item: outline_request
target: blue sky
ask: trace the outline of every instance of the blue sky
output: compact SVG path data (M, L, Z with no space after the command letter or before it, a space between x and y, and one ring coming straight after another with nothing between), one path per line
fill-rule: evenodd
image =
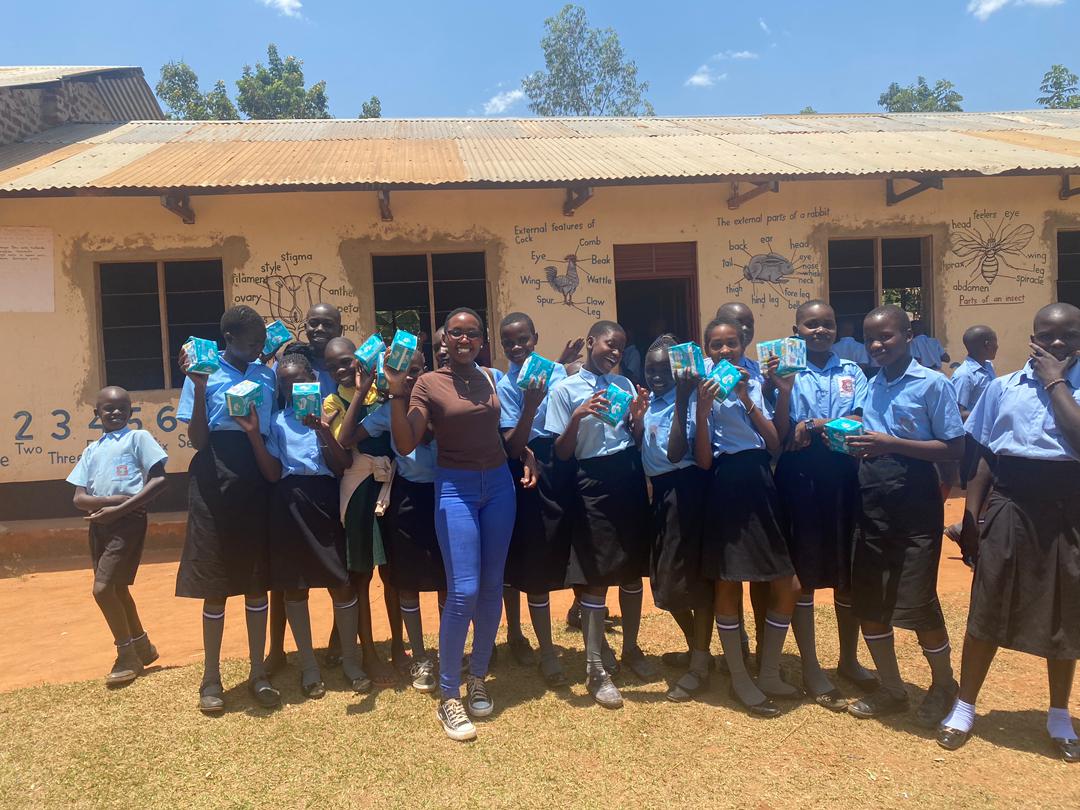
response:
M582 1L593 26L613 27L650 87L648 95L659 115L716 115L796 112L808 104L823 112L873 111L880 92L893 80L908 83L920 73L932 81L944 77L956 83L967 110L1032 109L1042 74L1057 61L1080 73L1080 54L1074 34L1080 30L1080 0L737 0L650 0ZM544 64L539 46L544 18L557 12L563 3L513 0L494 2L327 0L187 0L182 4L147 0L7 0L0 36L0 64L129 64L143 67L152 85L164 61L184 58L197 72L206 90L220 77L232 86L243 64L264 59L267 42L303 59L308 82L325 79L334 116L353 117L366 97L379 95L387 117L529 115L517 93L521 78Z

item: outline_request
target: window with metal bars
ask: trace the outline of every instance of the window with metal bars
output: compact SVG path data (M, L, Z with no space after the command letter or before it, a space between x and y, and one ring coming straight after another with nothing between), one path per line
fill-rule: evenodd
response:
M1057 238L1057 247L1058 261L1057 300L1075 305L1080 307L1080 231L1059 231Z
M431 368L431 337L442 324L449 313L460 306L475 309L488 326L485 256L483 252L461 252L457 253L428 253L373 256L373 280L376 327L388 343L398 328L422 335L423 349ZM480 357L479 362L486 365L485 357Z
M876 238L834 239L828 242L828 287L829 301L836 313L838 321L849 321L853 324L856 338L861 340L863 318L871 310L882 304L896 304L910 314L912 320L921 320L928 334L932 334L933 323L930 296L930 237L896 238Z
M181 345L190 335L221 341L219 324L225 308L222 262L216 259L201 260L102 263L98 267L101 325L101 347L104 360L105 384L120 386L132 391L160 390L181 387L184 377L177 364Z

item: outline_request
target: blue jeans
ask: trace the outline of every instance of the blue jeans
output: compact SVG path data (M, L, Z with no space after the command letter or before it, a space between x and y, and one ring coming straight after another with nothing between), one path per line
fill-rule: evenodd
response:
M435 467L435 528L446 571L447 599L440 625L440 686L444 698L459 696L465 642L470 622L474 625L473 648L470 665L470 673L481 678L486 675L502 612L502 594L505 563L515 519L516 505L515 485L507 465L480 471Z

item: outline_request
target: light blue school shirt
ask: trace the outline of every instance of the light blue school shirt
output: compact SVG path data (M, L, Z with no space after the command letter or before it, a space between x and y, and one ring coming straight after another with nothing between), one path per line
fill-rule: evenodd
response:
M911 356L924 366L935 370L940 369L944 350L942 344L935 338L925 335L916 335L910 343Z
M755 430L750 416L733 390L726 399L714 401L708 418L708 422L712 438L711 442L714 456L722 454L731 454L754 449L766 449L764 438ZM747 382L748 392L752 402L768 419L770 417L765 405L760 382L752 377ZM692 394L687 420L688 440L692 446L696 435L696 422L697 396L696 392Z
M959 405L966 410L971 411L996 375L991 361L980 364L969 356L960 365L953 374L950 380Z
M500 369L494 367L490 367L491 374L494 379L496 386L498 383L505 375ZM476 367L482 371L487 367L481 366L478 362L475 363Z
M414 483L433 483L435 479L435 467L437 455L437 445L434 439L428 444L420 444L408 455L401 455L395 446L391 429L391 420L390 401L381 405L361 421L361 425L370 436L377 437L390 432L391 446L397 457L397 473L407 480Z
M317 432L313 429L306 426L296 418L291 405L274 415L266 445L268 452L280 461L282 467L281 476L299 475L304 476L334 475L325 462Z
M839 358L835 353L831 353L821 369L808 360L807 369L796 373L792 390L790 412L792 423L810 419L832 419L850 416L863 408L867 395L868 383L864 374L856 362Z
M641 455L644 471L650 477L656 476L693 465L694 461L692 444L688 444L687 454L677 464L673 464L668 460L667 452L669 437L674 423L675 411L676 391L674 387L662 395L651 394L649 405L643 419L643 436L641 450Z
M501 407L500 420L500 429L511 429L516 426L522 411L525 391L517 385L522 365L511 362L508 367L508 372L497 382L496 389ZM548 391L536 412L531 428L528 441L541 437L548 437L552 435L545 427L548 400L552 389L556 384L567 376L564 367L557 362L551 371L548 383Z
M134 496L140 492L145 485L150 469L159 463L167 460L167 454L148 431L125 428L105 433L95 442L86 447L74 468L67 478L68 483L85 488L87 494L97 497L120 495Z
M965 424L967 432L978 442L996 454L1052 461L1080 460L1080 453L1070 446L1056 424L1050 402L1050 398L1028 362L1020 371L992 380L972 410ZM1080 364L1074 364L1065 376L1074 400L1080 401Z
M886 381L884 368L870 382L868 395L863 408L863 424L867 430L891 435L899 438L922 441L938 440L947 441L965 435L953 389L944 375L921 365L913 358L905 372L892 382Z
M229 416L225 396L226 391L234 385L244 380L252 380L263 386L263 397L261 405L257 409L261 434L268 435L272 419L276 394L276 375L274 370L258 361L249 364L243 373L225 361L223 352L219 353L220 367L209 375L206 388L207 418L210 431L241 431L240 426ZM189 378L185 378L176 414L178 420L189 424L193 412L194 396L194 386Z
M832 350L835 355L844 360L849 360L858 364L866 365L870 365L870 360L869 355L864 345L851 336L839 338L834 345Z
M619 374L595 375L583 367L577 374L568 376L559 382L548 394L545 430L556 436L561 435L570 423L572 412L595 393L605 391L610 383L634 395L635 389L628 379ZM581 421L578 427L575 458L584 459L612 455L628 448L634 443L626 418L614 428L601 419L590 416Z

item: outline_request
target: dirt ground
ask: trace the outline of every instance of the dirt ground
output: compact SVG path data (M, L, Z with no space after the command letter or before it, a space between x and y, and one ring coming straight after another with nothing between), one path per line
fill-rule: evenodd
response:
M0 668L0 692L45 683L64 683L102 677L112 664L114 653L108 629L91 596L92 578L87 557L28 563L0 578L0 615L7 617L5 649L16 656L19 665ZM174 597L178 552L159 552L145 557L132 591L145 627L161 654L160 664L165 667L183 666L201 661L201 601ZM970 571L959 561L955 545L945 540L938 587L941 594L966 594L970 586ZM223 657L247 657L242 598L235 598L228 603ZM314 593L311 598L313 636L317 642L326 640L332 624L330 595ZM376 575L370 590L375 640L390 638L381 583ZM437 628L437 610L434 593L421 596L425 628ZM563 617L573 597L568 591L552 594L552 616ZM946 520L957 520L962 510L962 501L955 499L948 503ZM615 591L609 595L609 609L618 614ZM654 611L648 587L646 591L646 611ZM817 600L824 604L829 598L829 592L820 593ZM296 649L287 635L286 650Z

